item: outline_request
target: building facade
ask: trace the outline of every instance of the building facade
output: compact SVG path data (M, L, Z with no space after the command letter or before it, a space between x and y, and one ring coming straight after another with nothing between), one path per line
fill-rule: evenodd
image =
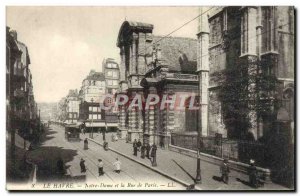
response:
M85 125L89 131L93 131L105 128L105 120L103 112L100 107L100 101L102 100L102 96L105 95L105 78L103 73L101 72L97 72L93 70L91 70L88 76L83 80L81 89L79 92L80 103L79 106L79 122L81 123L85 123Z
M247 163L251 157L259 166L271 168L273 180L287 185L292 186L294 175L294 113L295 109L294 100L294 79L295 63L294 56L295 36L294 7L282 6L247 6L245 7L220 7L212 9L201 7L199 12L198 41L198 66L197 70L199 78L200 112L201 131L203 135L213 136L217 133L236 144L236 156L225 155Z
M7 117L7 130L12 130L17 131L22 136L28 139L35 134L38 121L38 112L37 105L34 98L33 89L32 76L29 65L30 65L30 59L28 49L26 45L18 40L17 33L15 30L11 30L8 26L6 29L6 95Z
M120 72L118 63L113 59L112 58L108 58L103 60L102 65L102 72L103 72L105 76L106 88L105 93L110 95L115 96L117 91L119 87L119 84ZM118 113L115 109L114 106L112 109L108 110L105 111L105 118L107 129L107 131L116 131L118 128ZM115 105L115 99L108 97L107 97L105 101L105 104Z
M105 93L113 94L114 95L118 89L119 85L119 81L120 75L119 66L117 62L114 59L110 58L106 58L108 59L104 59L102 63L102 72L104 73L105 79L106 84Z
M77 89L73 90L69 90L69 93L66 98L66 107L67 117L65 123L68 124L77 124L77 123L79 116L79 103L80 105L79 95Z
M241 139L240 138L247 137L258 140L271 131L274 127L274 123L281 124L282 121L289 122L289 127L293 127L294 121L294 38L294 7L276 7L268 6L266 7L226 7L213 9L204 14L199 18L198 39L198 72L201 79L199 85L202 90L200 97L205 98L200 104L208 108L200 110L204 112L202 116L208 113L206 117L201 119L203 135L213 135L220 132L225 137ZM204 13L207 8L201 7L200 12ZM242 86L239 87L233 83L238 83ZM252 124L248 127L247 122ZM239 78L236 74L240 74Z
M175 96L184 95L181 101L186 102L194 95L198 95L198 77L196 73L197 51L197 39L174 37L164 38L152 35L153 25L137 22L125 21L120 28L117 45L120 49L121 60L120 69L120 86L119 93L128 95L131 101L137 94L146 99L149 94L156 94L168 100L172 100ZM183 108L180 110L175 110L169 107L160 110L160 104L152 106L147 110L134 107L128 110L128 105L119 107L119 129L132 141L135 139L143 139L144 143L156 143L163 147L167 148L171 142L171 133L180 133L195 134L198 129L195 129L196 115L195 111L190 111Z

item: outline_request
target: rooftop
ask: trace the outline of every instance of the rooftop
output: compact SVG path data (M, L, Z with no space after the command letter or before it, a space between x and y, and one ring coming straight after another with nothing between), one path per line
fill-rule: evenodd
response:
M153 36L153 43L160 41L154 45L161 50L161 61L162 59L164 65L168 67L170 71L193 72L193 74L196 70L197 66L197 41L196 39L180 37L167 37L163 38L162 36Z
M91 80L100 81L104 81L105 79L104 73L100 72L97 72L93 70L91 70L89 74L85 79L86 80Z

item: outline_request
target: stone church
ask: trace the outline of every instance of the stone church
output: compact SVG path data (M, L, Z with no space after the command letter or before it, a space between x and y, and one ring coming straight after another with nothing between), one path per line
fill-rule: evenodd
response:
M184 110L160 110L158 106L154 106L148 110L142 111L135 109L128 111L126 106L120 107L119 118L119 129L132 141L139 138L147 142L160 144L166 148L171 144L171 134L191 136L192 140L184 143L188 147L189 143L195 143L194 138L201 129L201 137L214 137L216 133L221 134L223 138L227 138L257 141L274 131L279 132L287 128L289 137L293 138L294 116L294 7L257 7L215 7L211 9L203 7L199 8L198 31L194 33L197 39L174 37L163 37L152 35L154 25L138 22L125 21L120 28L117 43L120 50L121 61L120 66L120 88L118 93L132 97L138 93L147 98L148 93L162 95L167 94L171 100L173 94L186 94L187 103L192 95L197 95L197 102L200 108L198 111Z
M121 60L120 67L120 92L134 98L135 94L140 94L146 98L149 93L154 94L171 96L177 94L198 95L198 77L196 73L197 57L197 39L174 37L169 37L165 38L153 35L153 25L144 23L125 21L121 26L118 37L117 45L120 49ZM128 134L129 139L132 141L139 138L146 142L162 144L166 149L170 142L170 134L174 132L185 132L187 131L196 132L196 112L185 110L173 110L169 108L162 110L159 109L159 103L148 110L142 111L135 109L128 111L125 105L120 110L120 114L119 118L120 122L119 128L124 134Z
M209 134L216 133L222 133L223 137L239 139L249 139L242 130L248 130L248 134L253 140L258 140L270 132L274 129L281 129L287 126L293 136L294 112L294 7L277 7L273 6L259 7L219 7L205 12L208 8L200 7L200 11L198 34L198 65L199 77L203 77L200 83L200 89L204 92L206 88L208 93L203 95L208 97L208 116L202 130L208 130ZM247 127L247 121L252 125ZM204 100L203 105L207 104Z

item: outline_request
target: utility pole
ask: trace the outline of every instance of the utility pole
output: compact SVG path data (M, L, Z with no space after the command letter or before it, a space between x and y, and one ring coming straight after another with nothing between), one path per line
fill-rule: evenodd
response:
M93 101L94 101L92 97L91 101L92 105L91 103L92 107L92 112L91 110L92 114L91 117L92 115L92 119L91 123L92 121L91 126L92 128L91 137L93 140Z
M209 51L209 28L207 12L208 8L200 7L199 10L200 15L198 23L198 34L197 32L198 41L197 48L198 46L197 55L197 71L199 79L199 99L197 99L199 109L197 112L197 168L195 182L196 183L200 184L202 179L201 180L201 175L200 156L201 140L202 136L207 136L208 132L208 125L207 127L208 119L208 92L209 78L208 80L209 74L209 57L207 54Z

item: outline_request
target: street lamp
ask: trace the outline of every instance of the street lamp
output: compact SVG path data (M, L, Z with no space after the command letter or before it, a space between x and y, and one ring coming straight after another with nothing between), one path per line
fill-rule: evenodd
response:
M202 132L201 118L201 114L202 115L200 110L195 111L197 112L197 120L198 122L196 123L197 127L197 166L195 182L197 184L201 184L202 181L201 176L200 154L200 150L201 142L200 144ZM197 100L197 104L199 107L200 103L200 96L198 101L198 98ZM199 125L200 122L200 127Z

